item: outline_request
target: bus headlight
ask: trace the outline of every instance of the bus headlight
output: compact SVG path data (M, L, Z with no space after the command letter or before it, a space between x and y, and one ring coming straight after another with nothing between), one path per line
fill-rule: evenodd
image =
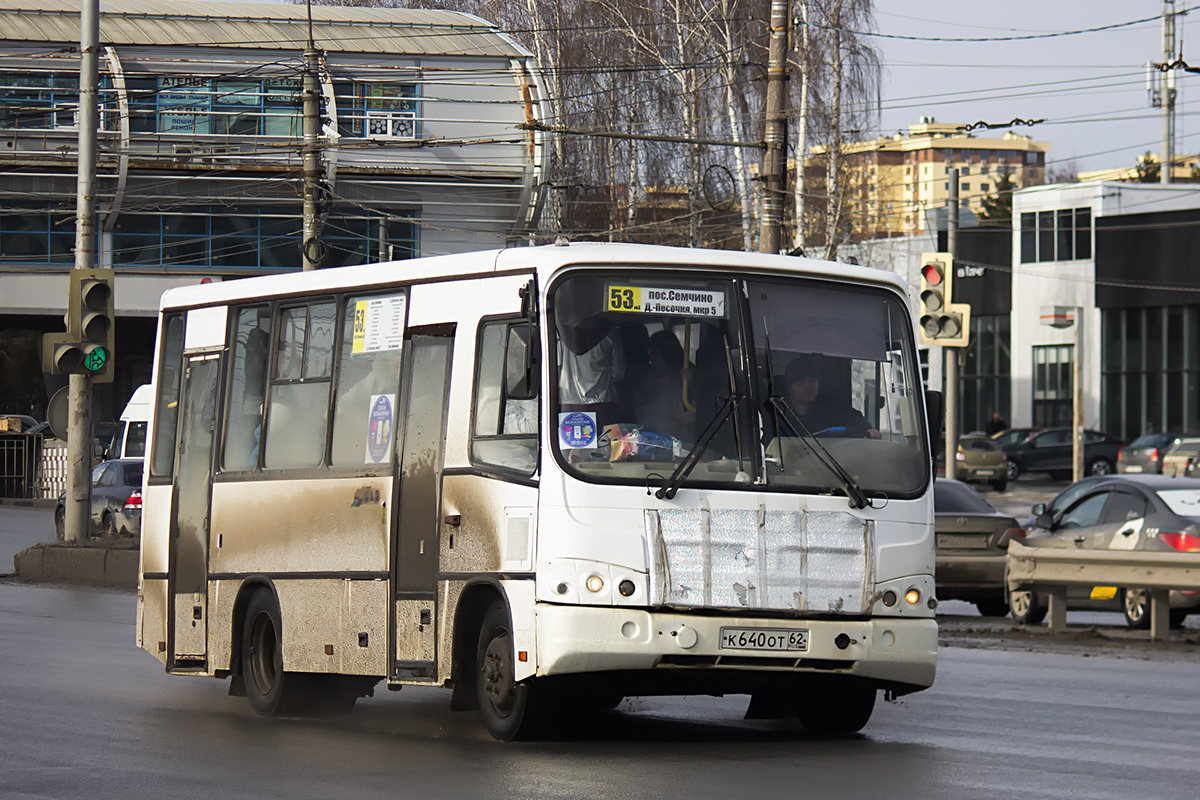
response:
M602 591L604 587L604 580L598 575L593 574L586 579L586 586L589 591L593 593L598 593Z
M921 599L921 592L915 587L909 589L905 594L905 601L911 605L917 605Z

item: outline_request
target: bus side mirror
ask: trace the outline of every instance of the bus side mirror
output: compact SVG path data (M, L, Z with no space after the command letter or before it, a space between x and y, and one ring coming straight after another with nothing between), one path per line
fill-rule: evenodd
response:
M510 399L519 400L529 400L538 397L537 326L532 322L514 324L509 327L505 353L505 396Z
M927 428L929 435L930 452L934 470L936 473L936 462L939 450L938 443L943 426L944 406L944 401L942 392L926 389L925 394L925 401L927 416Z

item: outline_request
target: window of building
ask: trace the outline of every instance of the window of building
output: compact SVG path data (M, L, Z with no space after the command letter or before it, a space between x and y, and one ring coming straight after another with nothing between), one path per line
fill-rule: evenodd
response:
M145 120L151 112L155 113L158 132L170 133L235 135L259 135L297 137L302 135L302 105L300 79L296 77L251 78L205 77L190 75L163 75L157 77L157 92L150 96L145 85L138 89L127 85L132 104L137 97L140 131L154 131ZM116 97L105 102L115 105Z
M970 186L969 182L962 182L960 187L960 191L965 193L970 191Z
M964 351L964 359L960 373L959 430L964 431L984 430L996 412L1006 419L1011 419L1010 409L1011 399L1010 316L1006 314L974 316L971 321L969 341Z
M300 270L302 219L300 206L265 205L261 206L174 207L120 214L113 233L113 263L124 266L212 266L235 270ZM352 214L331 214L321 233L326 249L326 266L340 266L410 258L416 253L416 228L413 218L402 213L386 216L355 208ZM19 222L22 226L41 224L40 242L15 241L11 247L52 247L60 263L73 263L73 217L44 215L39 219ZM4 215L0 212L0 251L4 248ZM45 232L52 224L58 227L53 234Z
M1021 263L1058 261L1085 260L1092 257L1092 223L1090 207L1060 209L1056 211L1026 212L1021 214Z
M539 415L539 399L511 399L504 379L508 358L523 357L528 341L529 325L523 320L508 319L483 322L480 327L478 349L478 372L476 377L471 456L473 462L513 470L528 475L536 470Z
M316 467L322 463L325 449L336 305L332 302L318 302L282 308L277 312L273 378L271 382L263 464L267 469Z
M990 183L980 183L980 192L986 192L990 191Z
M75 217L73 210L68 213L50 207L43 203L21 204L9 200L0 203L0 255L6 262L26 265L49 264L70 265L74 263Z
M961 175L965 176L970 175L970 168L969 166L965 166L961 168Z
M1102 310L1101 316L1102 340L1101 397L1102 430L1128 442L1143 434L1166 431L1200 430L1200 305Z
M335 82L334 87L338 105L338 126L340 135L364 138L415 139L418 135L417 112L417 87L415 83L395 82L347 82Z
M1073 411L1073 391L1072 387L1073 365L1073 346L1068 345L1033 346L1033 425L1041 427L1071 426Z
M48 129L77 127L76 113L79 102L78 89L78 73L32 72L0 72L0 129Z

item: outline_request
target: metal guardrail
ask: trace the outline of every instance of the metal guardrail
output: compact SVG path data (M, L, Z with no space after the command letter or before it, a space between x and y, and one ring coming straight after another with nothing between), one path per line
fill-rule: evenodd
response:
M1051 633L1062 633L1066 627L1066 588L1070 586L1116 586L1148 589L1151 601L1151 638L1155 641L1167 641L1169 632L1169 590L1200 591L1200 554L1169 551L1124 551L1030 546L1014 539L1009 543L1007 581L1009 590L1036 590L1049 595L1049 628Z

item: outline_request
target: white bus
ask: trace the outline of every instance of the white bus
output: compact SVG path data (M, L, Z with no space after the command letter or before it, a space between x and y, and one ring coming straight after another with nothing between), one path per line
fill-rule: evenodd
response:
M812 731L844 734L866 725L880 691L896 696L928 688L935 677L936 645L930 420L940 413L940 397L923 391L906 288L888 272L790 257L631 245L558 244L256 278L172 289L162 298L144 498L137 640L174 674L222 677L262 715L346 710L378 684L450 687L452 709L478 709L490 733L501 740L529 736L571 712L615 706L626 695L748 694L755 715L795 714Z

